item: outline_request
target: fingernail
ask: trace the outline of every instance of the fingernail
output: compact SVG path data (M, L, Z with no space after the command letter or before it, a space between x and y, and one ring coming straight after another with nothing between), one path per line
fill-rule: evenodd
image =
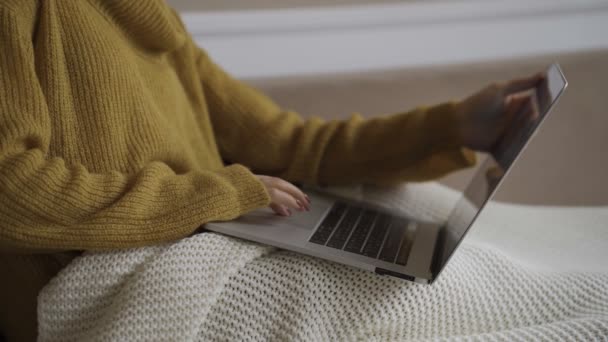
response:
M299 211L303 211L305 208L303 204L298 200L296 200L297 206L298 204L298 209Z
M289 209L287 209L287 211L288 215L286 216L291 216L292 214L291 210Z
M309 205L311 203L310 199L307 194L306 196L305 194L305 197Z

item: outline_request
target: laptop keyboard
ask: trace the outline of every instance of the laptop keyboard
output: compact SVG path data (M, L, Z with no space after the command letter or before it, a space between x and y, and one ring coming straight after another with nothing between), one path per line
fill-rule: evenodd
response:
M334 248L401 265L406 265L414 235L413 229L408 229L409 221L403 218L391 216L371 209L366 209L339 201L334 204L309 241L318 244Z
M346 213L336 229L334 230L333 234L327 244L327 246L338 249L342 249L346 241L349 236L351 231L358 221L360 217L363 210L361 208L352 207L348 208Z

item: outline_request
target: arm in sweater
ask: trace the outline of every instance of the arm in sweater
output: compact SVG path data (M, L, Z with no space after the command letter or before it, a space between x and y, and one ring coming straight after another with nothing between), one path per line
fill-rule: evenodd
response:
M250 166L255 172L274 175L293 181L312 184L389 183L430 180L475 163L475 153L463 147L456 131L455 104L448 103L428 108L419 108L409 112L367 119L356 114L346 121L325 121L318 118L303 120L296 113L282 110L270 99L246 84L231 77L212 61L203 50L199 50L198 65L212 121L221 153L226 159Z
M31 34L28 29L29 23L21 21L11 12L0 8L0 41L2 45L0 56L0 251L42 251L72 249L100 249L138 246L180 238L188 235L203 223L211 220L230 219L258 207L268 204L269 198L263 186L246 168L237 165L214 172L192 172L178 176L166 165L160 162L152 162L135 174L126 174L118 172L91 173L81 165L66 165L62 159L48 157L50 137L50 114L36 74Z

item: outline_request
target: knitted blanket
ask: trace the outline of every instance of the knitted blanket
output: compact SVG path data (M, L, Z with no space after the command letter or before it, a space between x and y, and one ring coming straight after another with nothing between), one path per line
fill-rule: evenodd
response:
M551 272L532 269L486 244L470 242L463 244L434 285L420 285L285 251L213 233L203 233L172 244L121 251L87 254L76 259L44 288L39 297L39 337L41 341L121 340L162 341L254 340L299 341L361 340L367 341L408 340L545 340L608 341L608 272ZM386 201L386 194L365 194L370 199L384 198L385 206L404 204L418 192L411 188ZM435 212L418 210L423 217L444 216L449 205L435 204ZM427 193L438 189L425 187Z

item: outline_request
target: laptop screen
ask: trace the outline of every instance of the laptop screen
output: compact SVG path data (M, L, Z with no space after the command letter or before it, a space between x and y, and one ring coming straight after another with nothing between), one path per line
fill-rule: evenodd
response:
M446 224L441 231L438 243L438 249L433 269L435 278L444 267L483 207L491 197L509 169L555 103L566 87L567 83L558 65L553 63L547 70L546 77L535 90L538 107L536 111L539 114L531 119L523 120L515 119L503 138L497 145L493 153L494 157L489 157L481 161L481 165L452 211Z

